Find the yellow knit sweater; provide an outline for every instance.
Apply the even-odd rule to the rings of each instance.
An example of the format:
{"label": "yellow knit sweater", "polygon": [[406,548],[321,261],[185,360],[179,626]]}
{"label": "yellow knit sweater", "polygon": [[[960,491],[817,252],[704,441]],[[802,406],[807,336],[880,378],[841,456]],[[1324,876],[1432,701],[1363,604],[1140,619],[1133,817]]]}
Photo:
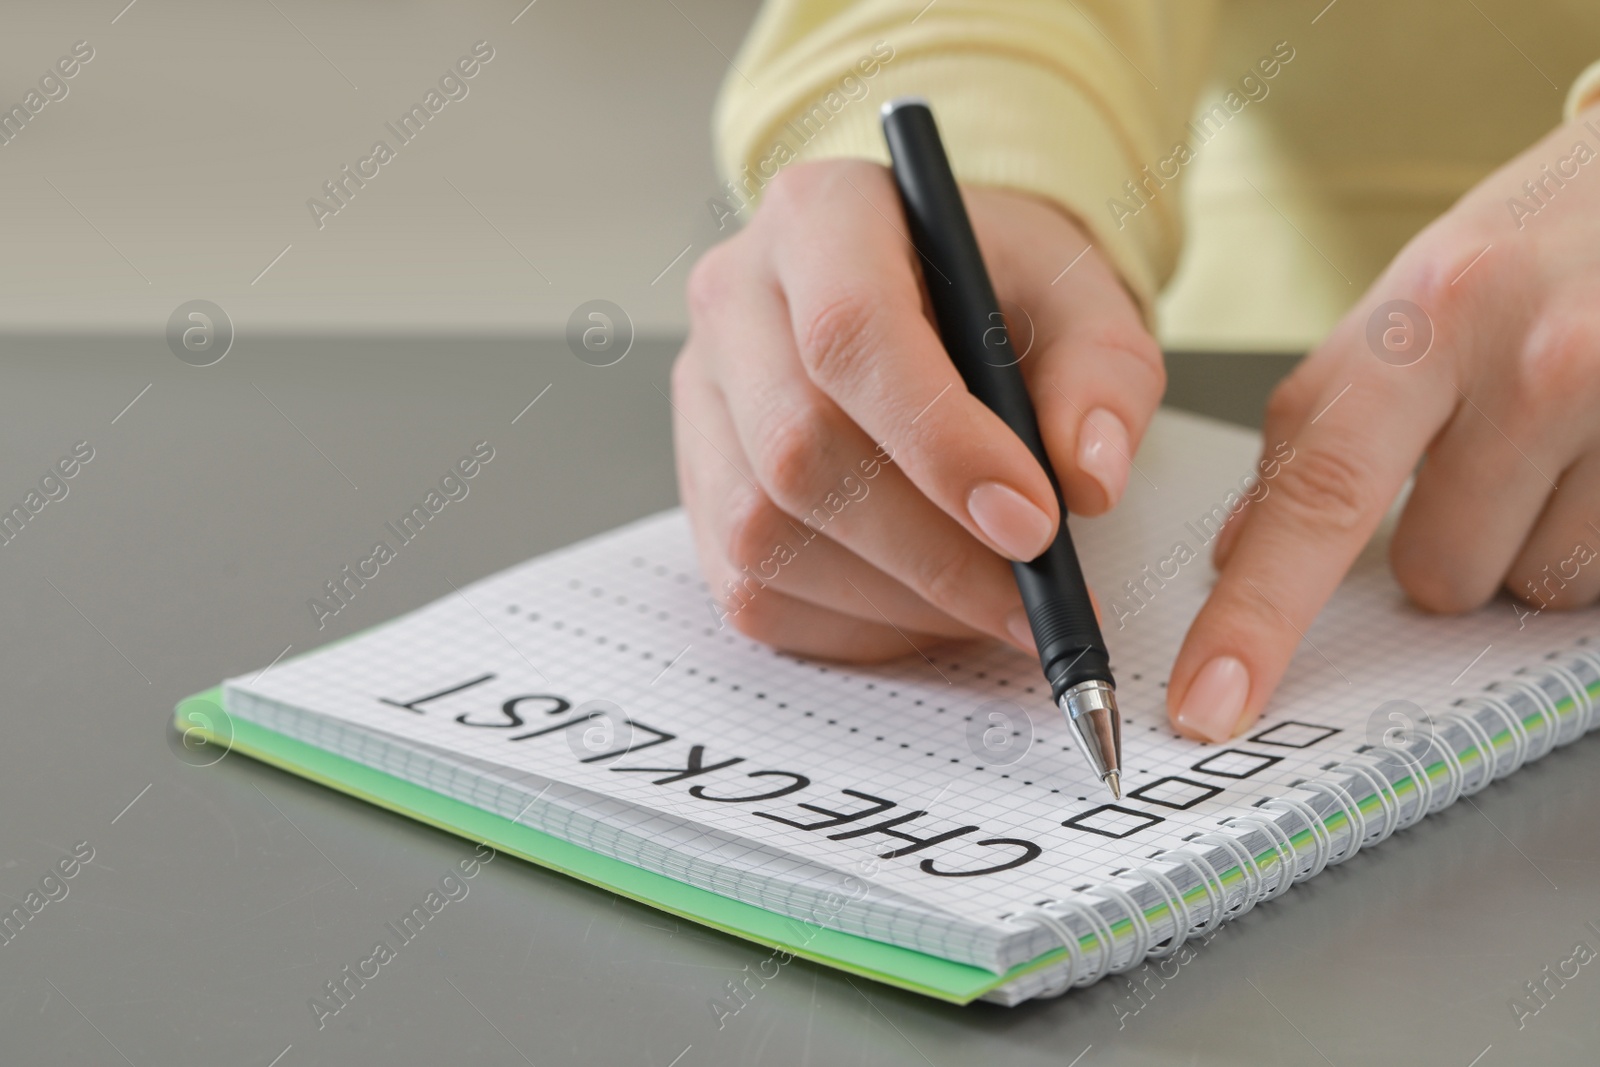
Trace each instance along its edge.
{"label": "yellow knit sweater", "polygon": [[960,180],[1019,188],[1054,200],[1082,221],[1143,303],[1167,347],[1297,351],[1314,345],[1407,240],[1486,174],[1600,95],[1600,2],[1590,0],[1003,0],[767,0],[724,83],[714,119],[719,166],[727,183],[717,211],[747,211],[780,168],[795,160],[849,155],[885,161],[877,105],[898,94],[919,94],[930,99]]}

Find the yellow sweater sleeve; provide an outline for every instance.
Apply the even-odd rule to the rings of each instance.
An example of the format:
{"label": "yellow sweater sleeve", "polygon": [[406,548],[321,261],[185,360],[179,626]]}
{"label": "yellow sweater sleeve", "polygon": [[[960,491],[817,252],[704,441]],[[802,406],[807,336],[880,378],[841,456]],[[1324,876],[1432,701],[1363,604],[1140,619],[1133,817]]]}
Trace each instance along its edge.
{"label": "yellow sweater sleeve", "polygon": [[1183,231],[1178,196],[1163,194],[1149,202],[1156,224],[1117,228],[1107,216],[1107,199],[1126,195],[1124,183],[1144,180],[1140,169],[1172,153],[1207,70],[1215,13],[1210,0],[823,0],[767,0],[723,84],[714,119],[715,143],[730,211],[750,207],[783,165],[797,159],[859,157],[888,162],[878,122],[878,105],[897,95],[916,94],[930,99],[959,181],[1020,189],[1056,203],[1083,223],[1149,313],[1155,294],[1174,270]]}

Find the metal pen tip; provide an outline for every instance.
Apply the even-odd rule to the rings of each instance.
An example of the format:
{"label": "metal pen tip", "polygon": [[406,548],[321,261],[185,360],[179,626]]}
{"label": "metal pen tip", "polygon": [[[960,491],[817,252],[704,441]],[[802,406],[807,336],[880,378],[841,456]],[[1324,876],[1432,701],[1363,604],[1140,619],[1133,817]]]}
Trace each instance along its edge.
{"label": "metal pen tip", "polygon": [[1115,799],[1120,799],[1121,743],[1120,722],[1113,688],[1108,682],[1089,680],[1074,686],[1063,693],[1058,699],[1059,706],[1066,718],[1076,745],[1086,760],[1094,777],[1106,784]]}

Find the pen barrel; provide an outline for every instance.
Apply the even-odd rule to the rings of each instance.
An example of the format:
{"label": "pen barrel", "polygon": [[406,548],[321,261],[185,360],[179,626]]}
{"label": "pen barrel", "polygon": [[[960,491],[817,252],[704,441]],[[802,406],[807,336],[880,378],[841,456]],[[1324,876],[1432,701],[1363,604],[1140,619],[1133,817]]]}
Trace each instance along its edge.
{"label": "pen barrel", "polygon": [[1059,534],[1044,554],[1032,561],[1012,564],[1038,650],[1042,669],[1051,686],[1053,699],[1059,700],[1063,693],[1082,682],[1096,680],[1114,684],[1109,658],[1091,601],[1085,596],[1063,595],[1062,590],[1087,588],[1080,576],[1080,566],[1064,519]]}
{"label": "pen barrel", "polygon": [[1108,656],[1066,522],[1067,510],[1039,431],[1036,415],[1000,308],[930,109],[923,103],[899,101],[885,107],[883,126],[903,207],[941,339],[968,390],[995,413],[1017,434],[1047,474],[1062,518],[1055,540],[1038,559],[1012,564],[1046,676],[1056,697],[1083,680],[1112,681]]}

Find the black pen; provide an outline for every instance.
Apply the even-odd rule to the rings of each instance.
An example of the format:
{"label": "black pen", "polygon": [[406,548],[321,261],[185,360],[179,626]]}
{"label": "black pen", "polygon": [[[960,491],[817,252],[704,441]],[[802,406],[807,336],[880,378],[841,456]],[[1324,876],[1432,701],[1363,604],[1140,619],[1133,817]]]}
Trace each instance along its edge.
{"label": "black pen", "polygon": [[1041,438],[1034,410],[958,188],[927,101],[904,96],[886,103],[880,112],[896,182],[942,341],[969,391],[993,411],[1019,436],[1045,470],[1057,500],[1061,520],[1055,540],[1037,559],[1011,564],[1053,698],[1067,719],[1077,745],[1100,780],[1120,799],[1121,748],[1120,725],[1109,658],[1068,528],[1066,506]]}

